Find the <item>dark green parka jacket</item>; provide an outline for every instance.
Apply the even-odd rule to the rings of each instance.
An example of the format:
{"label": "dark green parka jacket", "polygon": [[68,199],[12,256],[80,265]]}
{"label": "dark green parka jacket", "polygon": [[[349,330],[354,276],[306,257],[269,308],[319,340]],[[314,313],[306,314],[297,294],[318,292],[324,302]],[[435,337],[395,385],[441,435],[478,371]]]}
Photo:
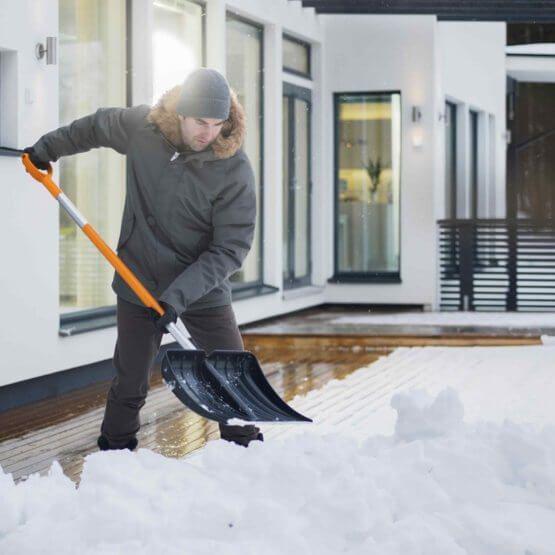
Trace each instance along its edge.
{"label": "dark green parka jacket", "polygon": [[[182,145],[178,119],[175,109],[181,87],[177,86],[166,93],[154,108],[145,105],[129,108],[105,108],[44,135],[34,146],[37,156],[43,160],[56,161],[59,157],[87,151],[97,147],[110,147],[127,156],[127,190],[120,234],[117,246],[118,254],[156,298],[173,306],[179,314],[187,310],[231,304],[231,287],[228,277],[240,268],[251,247],[255,228],[256,202],[254,173],[242,146],[246,128],[244,111],[233,92],[230,115],[216,141],[200,153],[188,150]],[[142,303],[116,273],[111,287],[118,296],[137,304]]]}

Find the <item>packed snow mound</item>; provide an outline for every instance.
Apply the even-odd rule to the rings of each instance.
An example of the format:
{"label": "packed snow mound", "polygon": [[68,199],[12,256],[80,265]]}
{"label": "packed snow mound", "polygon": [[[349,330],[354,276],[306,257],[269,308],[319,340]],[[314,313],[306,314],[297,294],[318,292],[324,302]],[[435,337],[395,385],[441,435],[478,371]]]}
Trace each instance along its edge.
{"label": "packed snow mound", "polygon": [[391,400],[391,405],[397,412],[397,417],[395,433],[398,438],[406,440],[414,440],[445,435],[458,429],[463,424],[464,409],[456,391],[451,388],[447,388],[438,394],[434,400],[425,390],[415,390],[408,393],[396,393]]}
{"label": "packed snow mound", "polygon": [[526,427],[508,422],[502,424],[484,423],[470,425],[462,421],[463,408],[455,391],[447,390],[432,399],[421,393],[404,394],[392,400],[399,416],[394,436],[370,436],[359,442],[335,433],[322,436],[308,433],[279,441],[252,444],[248,449],[223,442],[210,442],[195,458],[171,460],[148,450],[94,453],[87,457],[79,490],[54,463],[48,477],[33,476],[16,486],[10,475],[0,474],[0,554],[40,553],[73,554],[227,554],[256,555],[298,554],[463,555],[545,555],[555,553],[555,429]]}

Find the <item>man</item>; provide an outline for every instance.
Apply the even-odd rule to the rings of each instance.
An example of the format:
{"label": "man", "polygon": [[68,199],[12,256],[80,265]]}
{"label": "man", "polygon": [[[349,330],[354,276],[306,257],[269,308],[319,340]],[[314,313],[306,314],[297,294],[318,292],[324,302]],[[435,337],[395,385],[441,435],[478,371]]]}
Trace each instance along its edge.
{"label": "man", "polygon": [[[254,175],[247,156],[241,148],[245,133],[245,113],[223,75],[212,69],[201,68],[189,75],[182,85],[169,90],[152,109],[145,105],[129,108],[104,108],[41,137],[34,146],[25,149],[36,166],[45,170],[49,161],[102,146],[110,147],[127,156],[127,191],[117,251],[120,257],[164,307],[164,317],[146,308],[116,272],[112,285],[117,297],[117,339],[113,361],[117,372],[109,391],[98,443],[100,450],[134,448],[138,445],[136,435],[140,427],[139,412],[145,402],[149,384],[149,374],[167,324],[181,317],[197,347],[209,352],[215,349],[243,350],[243,344],[232,309],[229,276],[239,269],[251,246],[254,233],[256,210]],[[264,440],[257,426],[220,426],[221,438],[246,446],[253,440]]]}

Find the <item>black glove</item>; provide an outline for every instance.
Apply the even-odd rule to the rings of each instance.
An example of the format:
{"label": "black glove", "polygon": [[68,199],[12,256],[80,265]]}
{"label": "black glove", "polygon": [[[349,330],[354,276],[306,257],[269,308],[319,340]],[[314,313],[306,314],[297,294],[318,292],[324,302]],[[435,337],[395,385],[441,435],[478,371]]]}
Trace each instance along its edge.
{"label": "black glove", "polygon": [[30,159],[34,166],[43,171],[47,171],[51,164],[47,161],[43,161],[38,158],[35,152],[33,147],[26,147],[23,152],[28,154]]}
{"label": "black glove", "polygon": [[171,323],[175,323],[177,320],[177,313],[175,309],[170,305],[166,303],[158,301],[164,310],[164,315],[160,316],[154,309],[150,309],[152,314],[155,326],[160,332],[165,333],[167,332],[166,326]]}

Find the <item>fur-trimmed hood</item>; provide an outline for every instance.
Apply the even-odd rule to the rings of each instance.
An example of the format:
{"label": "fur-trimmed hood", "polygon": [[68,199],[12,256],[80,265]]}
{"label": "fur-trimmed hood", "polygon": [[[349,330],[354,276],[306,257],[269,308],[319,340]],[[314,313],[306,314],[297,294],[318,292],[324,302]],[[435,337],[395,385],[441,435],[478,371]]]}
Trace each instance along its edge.
{"label": "fur-trimmed hood", "polygon": [[[231,104],[229,116],[225,123],[219,136],[210,146],[216,159],[225,159],[233,156],[243,144],[246,130],[246,118],[244,110],[238,100],[235,92],[231,89]],[[149,112],[147,119],[156,126],[171,143],[177,147],[182,146],[181,135],[176,108],[181,91],[182,85],[177,85],[166,92]]]}

